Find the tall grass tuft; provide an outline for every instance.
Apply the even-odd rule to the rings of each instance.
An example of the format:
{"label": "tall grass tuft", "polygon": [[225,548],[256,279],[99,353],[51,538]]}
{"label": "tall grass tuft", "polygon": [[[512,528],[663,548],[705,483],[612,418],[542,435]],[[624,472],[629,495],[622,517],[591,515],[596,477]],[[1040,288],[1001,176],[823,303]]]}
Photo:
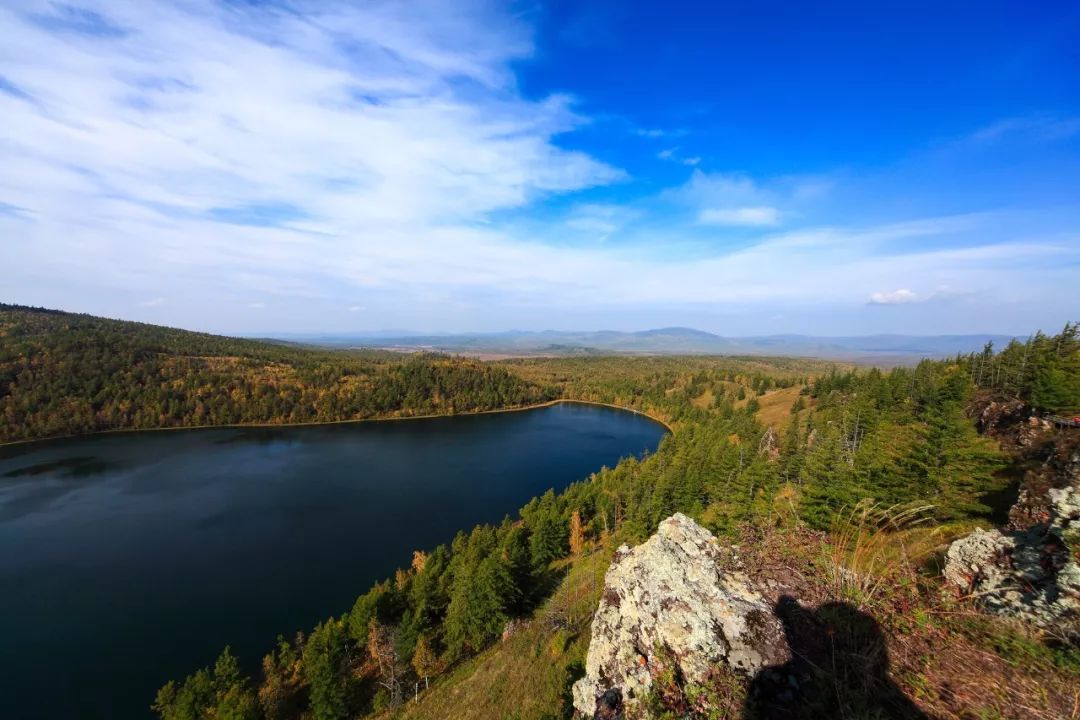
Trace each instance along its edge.
{"label": "tall grass tuft", "polygon": [[842,509],[834,518],[831,527],[831,542],[828,547],[826,561],[830,583],[837,596],[865,607],[873,606],[885,589],[915,579],[918,565],[939,546],[939,529],[922,527],[931,519],[932,505],[896,505],[883,507],[873,500],[863,500],[850,509]]}

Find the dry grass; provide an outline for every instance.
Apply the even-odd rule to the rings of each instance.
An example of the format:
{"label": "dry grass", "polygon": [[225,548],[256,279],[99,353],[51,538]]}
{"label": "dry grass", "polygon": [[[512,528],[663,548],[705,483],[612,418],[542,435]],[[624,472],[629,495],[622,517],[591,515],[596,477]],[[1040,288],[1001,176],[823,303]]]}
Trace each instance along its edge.
{"label": "dry grass", "polygon": [[[929,717],[951,720],[971,720],[977,718],[1033,718],[1039,720],[1080,720],[1080,651],[1061,651],[1047,646],[1039,634],[1015,622],[979,613],[969,604],[958,602],[945,592],[938,573],[927,570],[929,563],[951,539],[968,529],[966,525],[932,526],[921,520],[926,510],[866,507],[849,510],[836,519],[837,535],[817,533],[798,526],[781,529],[746,528],[741,539],[739,566],[749,574],[757,587],[766,587],[766,601],[776,605],[783,595],[796,597],[805,609],[819,618],[822,610],[847,605],[873,619],[880,629],[888,678]],[[848,648],[856,666],[863,653],[857,643]],[[846,688],[835,688],[837,696]],[[843,633],[842,625],[832,629]]]}
{"label": "dry grass", "polygon": [[[829,579],[836,596],[860,606],[871,607],[883,589],[894,585],[899,580],[912,580],[924,559],[940,544],[934,539],[934,528],[920,528],[928,524],[933,505],[882,507],[872,501],[862,501],[849,510],[839,512],[832,524],[827,563]],[[907,542],[917,537],[911,531],[924,529],[918,543]]]}
{"label": "dry grass", "polygon": [[[775,427],[778,432],[783,431],[792,421],[791,408],[799,396],[802,386],[795,386],[768,392],[757,398],[760,408],[757,413],[757,418],[763,425]],[[810,398],[804,398],[808,402]]]}
{"label": "dry grass", "polygon": [[696,407],[702,409],[707,409],[711,407],[715,399],[715,396],[712,390],[707,389],[699,396],[691,400],[691,404]]}

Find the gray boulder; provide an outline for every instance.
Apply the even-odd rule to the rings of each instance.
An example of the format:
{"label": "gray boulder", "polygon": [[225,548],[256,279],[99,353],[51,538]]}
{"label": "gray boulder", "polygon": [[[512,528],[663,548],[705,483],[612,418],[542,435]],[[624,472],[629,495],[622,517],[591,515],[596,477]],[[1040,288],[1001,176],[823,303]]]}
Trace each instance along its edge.
{"label": "gray boulder", "polygon": [[1049,523],[1035,525],[1022,531],[978,530],[952,544],[947,551],[944,572],[946,581],[963,593],[970,594],[987,611],[1022,619],[1076,641],[1080,622],[1080,565],[1077,561],[1076,549],[1080,540],[1080,488],[1049,489]]}
{"label": "gray boulder", "polygon": [[749,675],[766,665],[787,659],[782,628],[769,606],[741,573],[720,571],[721,549],[713,535],[686,516],[678,513],[660,523],[657,533],[637,548],[621,547],[606,574],[603,593],[594,619],[584,678],[573,687],[575,709],[589,718],[616,693],[629,715],[648,693],[655,673],[673,661],[687,683],[702,683],[719,663]]}

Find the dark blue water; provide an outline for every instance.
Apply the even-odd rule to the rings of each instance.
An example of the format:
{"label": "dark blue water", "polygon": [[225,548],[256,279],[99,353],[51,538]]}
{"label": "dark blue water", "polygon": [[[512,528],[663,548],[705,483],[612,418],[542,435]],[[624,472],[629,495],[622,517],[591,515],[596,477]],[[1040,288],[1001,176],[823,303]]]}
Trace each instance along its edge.
{"label": "dark blue water", "polygon": [[227,643],[253,668],[279,633],[289,636],[347,608],[373,583],[409,563],[413,549],[429,549],[477,523],[498,521],[550,487],[558,490],[627,455],[655,449],[665,429],[642,416],[601,407],[563,404],[533,411],[412,421],[256,430],[231,429],[122,434],[0,448],[0,718],[145,718],[158,686],[211,662]]}

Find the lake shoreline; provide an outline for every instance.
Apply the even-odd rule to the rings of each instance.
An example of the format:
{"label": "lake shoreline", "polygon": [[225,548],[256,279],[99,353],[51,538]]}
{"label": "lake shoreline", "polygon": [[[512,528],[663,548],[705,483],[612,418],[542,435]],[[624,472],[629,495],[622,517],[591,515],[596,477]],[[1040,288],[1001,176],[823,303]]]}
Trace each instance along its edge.
{"label": "lake shoreline", "polygon": [[[216,428],[186,433],[137,433],[40,442],[0,451],[0,546],[19,550],[0,554],[0,587],[18,588],[0,598],[0,636],[25,653],[0,660],[0,672],[12,680],[14,716],[148,718],[156,691],[168,681],[212,662],[227,644],[248,674],[255,674],[278,633],[290,638],[352,608],[360,595],[411,562],[415,549],[431,550],[478,525],[495,527],[549,490],[558,493],[627,458],[653,454],[667,433],[664,426],[638,414],[600,407],[546,403],[548,408],[468,419],[405,423],[281,429]],[[50,685],[59,690],[43,699],[33,688]]]}
{"label": "lake shoreline", "polygon": [[325,421],[286,423],[256,423],[220,424],[151,428],[121,428],[85,433],[12,441],[0,443],[0,449],[8,447],[53,441],[87,438],[98,436],[127,433],[171,432],[189,430],[229,429],[262,429],[308,427],[366,423],[433,419],[529,411],[569,403],[606,407],[642,416],[664,427],[668,433],[674,434],[674,429],[670,424],[659,418],[642,411],[609,403],[568,398],[560,398],[553,400],[523,406],[454,413],[442,413],[389,417],[378,417]]}

